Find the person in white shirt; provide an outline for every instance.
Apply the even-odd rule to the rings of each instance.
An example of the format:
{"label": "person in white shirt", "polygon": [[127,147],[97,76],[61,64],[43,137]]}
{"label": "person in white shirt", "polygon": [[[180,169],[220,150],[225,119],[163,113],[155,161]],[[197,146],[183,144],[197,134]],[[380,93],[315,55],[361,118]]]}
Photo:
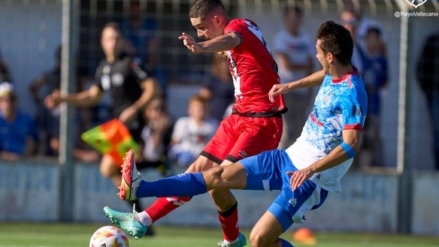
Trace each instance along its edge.
{"label": "person in white shirt", "polygon": [[218,121],[213,118],[206,118],[208,105],[206,99],[199,95],[195,95],[189,100],[188,111],[188,116],[179,118],[175,124],[172,136],[170,152],[169,154],[171,162],[181,167],[188,167],[202,151],[204,147],[214,134],[218,126]]}

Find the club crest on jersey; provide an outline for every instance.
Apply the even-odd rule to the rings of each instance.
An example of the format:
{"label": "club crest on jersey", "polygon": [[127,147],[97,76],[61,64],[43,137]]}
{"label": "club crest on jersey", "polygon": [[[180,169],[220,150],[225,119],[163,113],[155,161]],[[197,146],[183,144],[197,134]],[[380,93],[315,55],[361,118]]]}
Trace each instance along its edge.
{"label": "club crest on jersey", "polygon": [[407,3],[415,7],[416,8],[422,5],[428,1],[426,0],[405,0]]}
{"label": "club crest on jersey", "polygon": [[119,86],[123,84],[124,80],[124,76],[120,73],[116,73],[112,75],[111,80],[113,85],[115,86]]}

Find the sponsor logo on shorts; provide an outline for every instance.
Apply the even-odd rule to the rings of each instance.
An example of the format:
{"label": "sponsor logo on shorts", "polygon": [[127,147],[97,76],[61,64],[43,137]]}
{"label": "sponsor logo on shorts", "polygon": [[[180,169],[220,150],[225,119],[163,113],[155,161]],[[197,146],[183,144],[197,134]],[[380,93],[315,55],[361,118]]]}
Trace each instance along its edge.
{"label": "sponsor logo on shorts", "polygon": [[289,203],[294,207],[295,207],[297,203],[297,199],[295,198],[293,198],[289,200]]}

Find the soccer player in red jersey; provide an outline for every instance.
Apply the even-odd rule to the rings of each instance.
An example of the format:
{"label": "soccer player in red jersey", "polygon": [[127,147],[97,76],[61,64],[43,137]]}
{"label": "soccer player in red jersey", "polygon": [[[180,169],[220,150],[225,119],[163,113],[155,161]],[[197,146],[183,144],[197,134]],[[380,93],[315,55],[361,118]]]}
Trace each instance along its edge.
{"label": "soccer player in red jersey", "polygon": [[[253,21],[245,19],[231,19],[227,14],[223,5],[220,0],[196,0],[190,10],[189,15],[192,25],[196,28],[198,37],[206,41],[196,42],[194,38],[185,32],[179,38],[188,49],[195,54],[202,53],[219,53],[228,59],[234,84],[236,101],[231,115],[222,121],[216,133],[193,164],[185,172],[200,172],[219,165],[229,165],[246,157],[258,154],[264,151],[277,148],[282,134],[282,115],[286,110],[282,97],[277,97],[272,103],[267,96],[272,86],[279,83],[276,64],[260,29]],[[103,210],[113,222],[136,238],[142,237],[148,226],[178,207],[189,201],[191,197],[174,197],[172,198],[159,198],[148,208],[144,211],[139,213],[121,213],[107,207]],[[228,247],[243,247],[246,243],[245,236],[239,233],[238,220],[237,201],[229,190],[212,190],[210,194],[218,209],[219,219],[223,229],[224,240],[221,246]],[[132,200],[135,195],[131,195],[130,185],[124,180],[120,187],[119,196],[126,200]],[[125,169],[136,169],[132,159],[127,158],[124,165]]]}

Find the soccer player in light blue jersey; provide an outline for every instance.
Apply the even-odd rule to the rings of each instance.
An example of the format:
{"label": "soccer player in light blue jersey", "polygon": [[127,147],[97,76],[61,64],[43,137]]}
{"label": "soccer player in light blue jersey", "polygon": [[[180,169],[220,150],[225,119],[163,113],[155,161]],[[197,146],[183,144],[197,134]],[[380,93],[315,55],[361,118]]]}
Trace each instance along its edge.
{"label": "soccer player in light blue jersey", "polygon": [[[151,182],[143,181],[135,166],[133,151],[127,154],[123,169],[123,199],[133,200],[143,197],[189,196],[201,194],[213,189],[276,190],[282,191],[254,227],[250,235],[250,242],[253,247],[293,247],[290,243],[278,237],[294,223],[303,223],[305,212],[319,208],[322,205],[330,192],[337,192],[341,190],[340,181],[351,165],[360,145],[360,140],[367,110],[367,95],[363,83],[356,70],[351,64],[353,41],[347,29],[331,20],[322,24],[316,33],[316,56],[324,69],[296,82],[274,85],[269,94],[270,100],[295,89],[312,86],[320,86],[314,105],[300,136],[295,143],[285,150],[276,149],[243,159],[231,165],[215,167],[200,173],[187,173]],[[121,220],[123,216],[116,219]]]}

